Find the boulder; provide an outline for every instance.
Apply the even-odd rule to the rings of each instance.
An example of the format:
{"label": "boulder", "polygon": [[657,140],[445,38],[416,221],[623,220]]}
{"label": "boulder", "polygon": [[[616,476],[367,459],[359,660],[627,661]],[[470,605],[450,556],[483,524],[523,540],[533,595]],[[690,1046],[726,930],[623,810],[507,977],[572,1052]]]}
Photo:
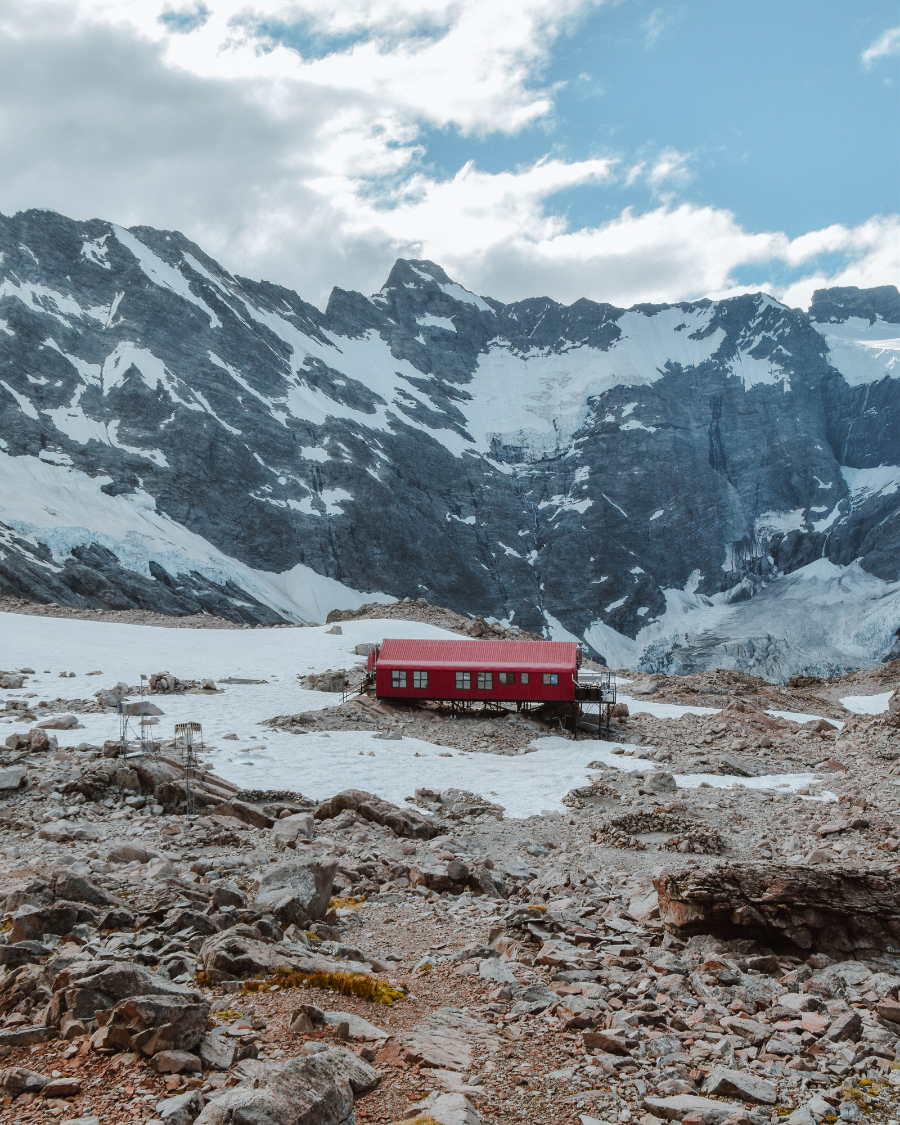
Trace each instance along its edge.
{"label": "boulder", "polygon": [[463,874],[458,868],[453,872],[458,877],[454,879],[450,872],[449,864],[445,862],[433,860],[414,864],[410,867],[409,876],[410,884],[414,887],[422,887],[437,893],[455,890],[457,894],[463,889],[468,878],[468,867]]}
{"label": "boulder", "polygon": [[855,1010],[839,1016],[833,1020],[825,1034],[825,1039],[834,1042],[850,1041],[855,1042],[859,1040],[862,1032],[862,1019],[859,1012]]}
{"label": "boulder", "polygon": [[622,1056],[629,1055],[636,1044],[637,1040],[635,1032],[618,1029],[596,1029],[584,1033],[583,1037],[584,1045],[608,1054]]}
{"label": "boulder", "polygon": [[47,1042],[57,1037],[54,1029],[41,1025],[37,1025],[0,1030],[0,1046],[7,1048],[31,1046]]}
{"label": "boulder", "polygon": [[[435,1092],[423,1101],[412,1107],[419,1112],[417,1116],[409,1119],[408,1125],[426,1125],[432,1121],[440,1125],[480,1125],[480,1117],[467,1097],[462,1092],[442,1093]],[[582,1116],[581,1120],[585,1123],[588,1119]]]}
{"label": "boulder", "polygon": [[315,832],[315,822],[311,813],[302,812],[278,819],[270,830],[270,837],[277,848],[295,848],[298,840],[308,841],[313,839]]}
{"label": "boulder", "polygon": [[507,897],[506,887],[502,878],[497,872],[485,866],[480,865],[471,867],[469,874],[468,886],[477,893],[503,899]]}
{"label": "boulder", "polygon": [[91,907],[81,903],[64,900],[58,900],[43,906],[22,906],[13,913],[9,942],[14,943],[31,940],[40,940],[45,933],[55,934],[61,936],[72,932],[77,925],[85,923],[92,925],[96,924],[97,912]]}
{"label": "boulder", "polygon": [[0,1087],[8,1096],[17,1097],[22,1094],[29,1093],[39,1093],[52,1080],[50,1075],[39,1073],[20,1066],[0,1070]]}
{"label": "boulder", "polygon": [[54,886],[56,897],[74,902],[81,902],[101,906],[124,906],[123,901],[99,887],[86,877],[69,872],[62,872],[56,878]]}
{"label": "boulder", "polygon": [[216,815],[232,817],[255,828],[269,828],[275,823],[273,818],[269,817],[253,804],[232,798],[225,802],[217,803],[215,810]]}
{"label": "boulder", "polygon": [[78,1078],[70,1076],[53,1079],[43,1088],[42,1096],[49,1101],[53,1099],[76,1097],[82,1090],[82,1083]]}
{"label": "boulder", "polygon": [[200,935],[208,936],[219,932],[220,928],[212,918],[196,910],[184,909],[167,918],[165,926],[167,933],[174,934],[189,929]]}
{"label": "boulder", "polygon": [[742,1100],[760,1104],[775,1105],[778,1099],[777,1092],[774,1086],[759,1076],[748,1072],[718,1066],[713,1068],[706,1080],[704,1088],[707,1093],[716,1096],[738,1097]]}
{"label": "boulder", "polygon": [[32,906],[49,905],[54,901],[55,895],[49,883],[39,878],[16,888],[7,895],[4,906],[5,912],[11,914],[21,906]]}
{"label": "boulder", "polygon": [[20,965],[37,963],[50,953],[50,949],[38,941],[27,940],[16,943],[0,946],[0,966],[15,967]]}
{"label": "boulder", "polygon": [[895,952],[900,946],[900,876],[892,871],[773,863],[724,864],[686,869],[676,873],[665,870],[653,880],[659,897],[660,918],[670,933],[684,940],[695,934],[709,934],[722,939],[751,939],[775,947],[824,952],[839,960]]}
{"label": "boulder", "polygon": [[483,980],[501,984],[518,984],[518,980],[505,961],[498,957],[489,957],[479,961],[479,977]]}
{"label": "boulder", "polygon": [[106,912],[99,921],[97,928],[108,931],[116,931],[133,930],[136,921],[135,916],[123,906],[114,908]]}
{"label": "boulder", "polygon": [[198,1090],[194,1090],[163,1100],[156,1105],[156,1116],[165,1125],[190,1125],[197,1120],[204,1106],[204,1098]]}
{"label": "boulder", "polygon": [[42,825],[37,834],[40,839],[44,839],[54,842],[63,843],[72,840],[97,840],[101,839],[99,830],[92,824],[77,824],[63,820]]}
{"label": "boulder", "polygon": [[657,1118],[680,1121],[688,1114],[700,1114],[704,1125],[720,1125],[735,1114],[743,1111],[743,1107],[738,1103],[717,1101],[709,1098],[688,1094],[679,1094],[661,1098],[652,1096],[644,1098],[644,1107]]}
{"label": "boulder", "polygon": [[99,705],[104,708],[109,707],[116,707],[128,696],[128,685],[122,682],[113,687],[102,689],[94,693]]}
{"label": "boulder", "polygon": [[166,713],[155,704],[149,701],[139,701],[129,703],[125,705],[125,714],[129,716],[162,716]]}
{"label": "boulder", "polygon": [[196,1055],[187,1051],[174,1049],[161,1051],[154,1055],[150,1064],[152,1069],[161,1074],[170,1074],[193,1073],[201,1071],[202,1067],[200,1058]]}
{"label": "boulder", "polygon": [[68,714],[56,715],[36,723],[38,727],[43,729],[66,730],[78,728],[80,724],[76,715],[70,713]]}
{"label": "boulder", "polygon": [[264,942],[259,931],[255,927],[239,924],[208,938],[201,947],[200,958],[204,969],[214,981],[231,980],[262,974],[269,974],[282,967],[290,967],[296,959],[295,953],[281,945]]}
{"label": "boulder", "polygon": [[0,770],[0,791],[9,791],[18,789],[26,784],[27,776],[27,770],[21,766],[12,766]]}
{"label": "boulder", "polygon": [[133,862],[146,863],[156,854],[136,844],[124,843],[117,845],[110,850],[107,856],[107,861],[113,863],[128,863]]}
{"label": "boulder", "polygon": [[32,752],[42,752],[47,751],[56,747],[57,743],[56,737],[52,735],[48,735],[46,731],[36,727],[29,732],[28,739],[28,749]]}
{"label": "boulder", "polygon": [[[188,1052],[195,1048],[204,1035],[209,1014],[209,1003],[197,992],[183,995],[147,995],[133,996],[117,1002],[104,1027],[112,1029],[126,1029],[130,1033],[130,1048],[151,1057],[162,1052]],[[200,1069],[198,1059],[197,1066],[193,1069]]]}
{"label": "boulder", "polygon": [[350,789],[337,794],[317,807],[314,814],[316,820],[335,818],[344,808],[354,811],[362,818],[390,828],[397,836],[424,839],[432,839],[443,831],[442,826],[413,810],[396,806],[368,792]]}
{"label": "boulder", "polygon": [[350,1039],[369,1040],[385,1040],[389,1037],[390,1033],[378,1027],[367,1020],[355,1014],[337,1011],[328,1011],[323,1013],[323,1021],[326,1025],[337,1028],[344,1022],[347,1026],[347,1034]]}
{"label": "boulder", "polygon": [[672,793],[676,791],[677,785],[674,777],[671,773],[661,770],[656,770],[644,776],[641,781],[641,788],[654,794]]}
{"label": "boulder", "polygon": [[409,1031],[405,1032],[386,1048],[393,1059],[411,1065],[419,1064],[424,1067],[462,1072],[471,1070],[476,1061],[480,1062],[499,1049],[501,1042],[493,1027],[476,1015],[454,1008],[443,1008],[437,1010]]}
{"label": "boulder", "polygon": [[181,998],[185,1003],[204,1003],[201,993],[186,988],[143,966],[128,962],[98,961],[75,961],[62,970],[53,981],[50,1020],[57,1026],[64,1012],[69,1012],[76,1019],[93,1019],[98,1010],[112,1009],[120,1000],[144,996]]}
{"label": "boulder", "polygon": [[337,858],[309,855],[270,866],[258,877],[255,906],[262,913],[271,913],[282,925],[301,924],[310,920],[322,919],[328,911],[333,888],[333,882],[338,863]]}
{"label": "boulder", "polygon": [[212,907],[217,911],[227,906],[242,908],[246,906],[247,900],[246,894],[233,882],[226,880],[216,885],[212,897]]}
{"label": "boulder", "polygon": [[331,1048],[309,1056],[301,1056],[267,1066],[262,1076],[227,1090],[210,1102],[197,1119],[194,1125],[241,1125],[252,1122],[292,1125],[309,1122],[318,1125],[351,1125],[354,1120],[354,1097],[372,1090],[380,1079],[379,1073],[352,1052],[339,1048]]}
{"label": "boulder", "polygon": [[207,1033],[201,1039],[197,1047],[197,1052],[202,1063],[204,1069],[227,1071],[237,1060],[240,1047],[235,1040],[224,1035]]}
{"label": "boulder", "polygon": [[896,1000],[888,998],[880,1002],[876,1005],[877,1014],[883,1019],[895,1023],[900,1023],[900,1003]]}

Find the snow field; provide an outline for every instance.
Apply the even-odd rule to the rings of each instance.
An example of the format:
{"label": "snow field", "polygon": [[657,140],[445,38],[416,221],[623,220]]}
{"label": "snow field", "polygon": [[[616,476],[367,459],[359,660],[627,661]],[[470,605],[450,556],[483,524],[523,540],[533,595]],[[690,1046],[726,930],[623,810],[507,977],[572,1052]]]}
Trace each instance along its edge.
{"label": "snow field", "polygon": [[[221,694],[152,697],[165,713],[155,729],[161,737],[171,737],[174,724],[192,719],[202,723],[210,767],[220,775],[246,788],[295,790],[320,800],[350,786],[372,791],[399,805],[419,787],[469,789],[504,806],[511,817],[563,810],[562,799],[569,790],[590,780],[589,763],[596,761],[630,771],[659,768],[632,746],[633,756],[612,754],[612,744],[589,739],[573,741],[555,736],[536,738],[533,751],[515,756],[469,753],[412,738],[386,741],[367,731],[330,731],[297,735],[257,725],[275,715],[334,706],[338,696],[299,688],[295,675],[360,664],[353,647],[389,637],[441,638],[456,635],[427,624],[381,619],[342,622],[342,635],[331,635],[326,628],[229,630],[172,629],[0,613],[0,636],[6,669],[35,668],[24,690],[0,692],[0,698],[20,698],[29,691],[41,698],[92,698],[96,691],[123,681],[135,686],[142,675],[166,670],[183,679],[265,678],[266,684],[229,684]],[[779,775],[742,779],[711,774],[677,775],[680,788],[698,788],[704,781],[717,790],[734,786],[795,792],[817,781],[813,774]],[[119,718],[114,714],[84,714],[79,729],[56,732],[61,747],[118,738]],[[716,709],[653,703],[622,696],[631,708],[674,719],[686,712],[716,714]],[[59,679],[61,671],[77,673],[74,678]],[[222,739],[228,733],[238,734],[238,741]]]}

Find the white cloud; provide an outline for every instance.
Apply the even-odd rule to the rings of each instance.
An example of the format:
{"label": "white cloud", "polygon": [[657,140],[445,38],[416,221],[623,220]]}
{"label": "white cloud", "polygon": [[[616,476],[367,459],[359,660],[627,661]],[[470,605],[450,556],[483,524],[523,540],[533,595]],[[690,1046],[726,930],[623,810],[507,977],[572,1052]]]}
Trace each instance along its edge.
{"label": "white cloud", "polygon": [[692,174],[686,163],[690,160],[690,154],[681,153],[673,148],[667,148],[659,156],[654,163],[647,176],[648,181],[656,190],[666,184],[684,185],[692,179]]}
{"label": "white cloud", "polygon": [[[233,271],[286,284],[322,305],[332,284],[374,292],[398,255],[433,258],[475,291],[509,300],[543,293],[569,302],[583,295],[620,304],[684,299],[734,291],[734,272],[753,266],[764,288],[776,265],[810,274],[787,290],[793,303],[818,284],[876,284],[891,281],[897,220],[873,219],[854,229],[836,226],[791,240],[779,232],[748,233],[727,210],[667,199],[641,214],[629,208],[602,226],[574,229],[556,207],[560,193],[589,184],[598,190],[642,179],[658,194],[690,180],[689,155],[668,147],[659,153],[569,161],[555,158],[500,172],[485,172],[470,163],[448,179],[437,178],[421,161],[422,128],[448,128],[464,134],[511,133],[552,113],[554,92],[539,81],[557,36],[599,0],[343,0],[160,0],[6,0],[0,9],[0,211],[47,206],[79,218],[98,217],[182,230]],[[829,280],[816,271],[816,256],[836,251],[843,259]]]}
{"label": "white cloud", "polygon": [[861,60],[868,69],[877,59],[894,55],[900,55],[900,25],[887,30],[864,51],[861,56]]}

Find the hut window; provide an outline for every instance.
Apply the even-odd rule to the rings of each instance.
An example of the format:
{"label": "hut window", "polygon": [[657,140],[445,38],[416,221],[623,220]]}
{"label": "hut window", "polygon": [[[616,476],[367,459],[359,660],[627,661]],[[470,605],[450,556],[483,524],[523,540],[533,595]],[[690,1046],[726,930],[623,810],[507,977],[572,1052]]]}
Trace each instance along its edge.
{"label": "hut window", "polygon": [[529,684],[529,673],[520,673],[520,684]]}
{"label": "hut window", "polygon": [[490,672],[481,672],[477,674],[477,686],[478,690],[492,690],[493,684],[493,674]]}
{"label": "hut window", "polygon": [[469,690],[471,687],[471,674],[468,672],[455,672],[455,684],[457,690]]}
{"label": "hut window", "polygon": [[418,689],[426,689],[428,686],[428,671],[413,671],[413,688]]}
{"label": "hut window", "polygon": [[554,685],[558,684],[559,680],[557,673],[543,673],[543,683],[545,684]]}
{"label": "hut window", "polygon": [[404,670],[392,670],[391,677],[391,684],[392,688],[407,688],[407,672]]}
{"label": "hut window", "polygon": [[514,684],[515,680],[514,673],[506,672],[502,672],[498,674],[499,683],[504,684]]}

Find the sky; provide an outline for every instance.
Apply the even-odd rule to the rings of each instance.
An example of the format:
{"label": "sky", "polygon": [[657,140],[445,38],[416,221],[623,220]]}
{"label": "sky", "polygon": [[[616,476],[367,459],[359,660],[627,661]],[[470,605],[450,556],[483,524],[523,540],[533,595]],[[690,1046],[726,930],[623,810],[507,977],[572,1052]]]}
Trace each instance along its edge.
{"label": "sky", "polygon": [[333,285],[373,293],[381,287],[396,257],[430,258],[475,292],[507,301],[545,295],[569,303],[583,296],[624,306],[764,290],[800,308],[819,286],[896,284],[900,278],[900,10],[893,0],[757,0],[752,4],[639,0],[0,0],[0,213],[45,206],[75,217],[180,230],[234,273],[279,282],[322,307]]}

